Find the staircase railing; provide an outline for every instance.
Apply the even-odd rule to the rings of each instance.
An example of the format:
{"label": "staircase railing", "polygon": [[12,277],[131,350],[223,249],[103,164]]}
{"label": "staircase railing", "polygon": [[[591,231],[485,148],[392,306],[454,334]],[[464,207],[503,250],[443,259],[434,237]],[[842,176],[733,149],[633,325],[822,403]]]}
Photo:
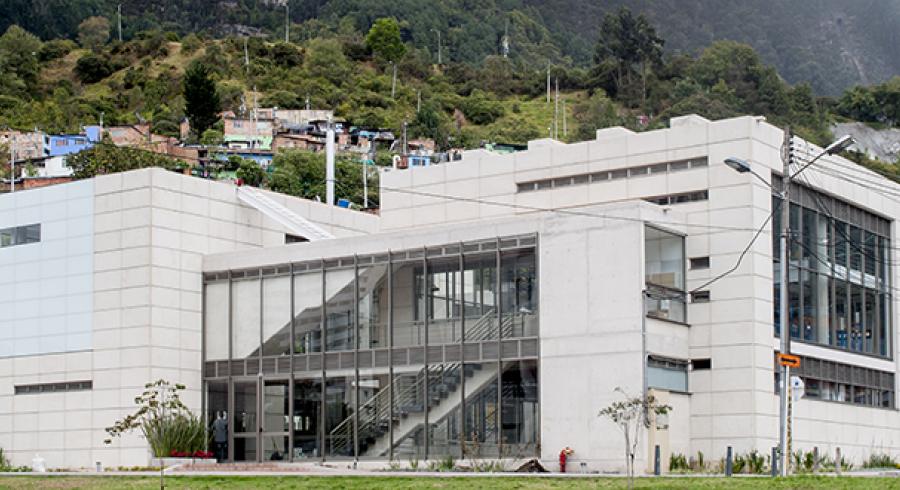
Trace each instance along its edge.
{"label": "staircase railing", "polygon": [[[394,405],[399,411],[405,408],[416,407],[421,400],[423,411],[432,393],[423,394],[426,372],[429,377],[429,387],[434,389],[440,384],[431,382],[441,376],[465,376],[461,363],[450,363],[439,366],[428,366],[417,372],[415,382],[398,389],[397,379],[392,379],[387,388],[381,390],[359,407],[359,424],[358,435],[361,440],[375,434],[379,437],[388,430],[386,425],[394,422],[395,414],[391,413],[390,393],[394,389]],[[355,415],[351,415],[329,432],[331,451],[340,454],[352,453],[353,445],[353,428]],[[476,341],[489,340],[492,336],[496,319],[496,310],[491,309],[465,330],[466,340]],[[499,330],[503,337],[512,336],[516,315],[507,315],[502,318]]]}

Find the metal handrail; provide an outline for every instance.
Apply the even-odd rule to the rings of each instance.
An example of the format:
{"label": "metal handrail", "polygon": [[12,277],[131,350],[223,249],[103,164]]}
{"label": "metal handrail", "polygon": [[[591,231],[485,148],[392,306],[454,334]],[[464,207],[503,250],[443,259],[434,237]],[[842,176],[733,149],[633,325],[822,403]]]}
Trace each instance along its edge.
{"label": "metal handrail", "polygon": [[[358,433],[363,434],[373,429],[382,422],[393,423],[393,415],[391,411],[390,394],[397,384],[397,378],[391,380],[387,389],[383,389],[359,407],[360,420]],[[412,384],[398,390],[395,396],[395,406],[400,407],[414,405],[418,400],[421,386],[424,385],[426,372],[430,376],[439,371],[441,376],[454,375],[465,376],[459,371],[463,363],[452,363],[439,366],[425,366],[416,375],[416,381]],[[349,416],[328,433],[333,448],[338,448],[345,451],[353,447],[353,425],[356,414]],[[490,309],[475,322],[470,329],[466,329],[466,340],[480,341],[489,339],[494,321],[496,317],[496,309]],[[512,334],[516,314],[503,317],[499,330],[502,337],[509,336],[503,334]],[[426,393],[422,401],[424,410],[427,403],[431,393]],[[363,419],[364,414],[370,414]],[[341,443],[335,444],[336,439]]]}

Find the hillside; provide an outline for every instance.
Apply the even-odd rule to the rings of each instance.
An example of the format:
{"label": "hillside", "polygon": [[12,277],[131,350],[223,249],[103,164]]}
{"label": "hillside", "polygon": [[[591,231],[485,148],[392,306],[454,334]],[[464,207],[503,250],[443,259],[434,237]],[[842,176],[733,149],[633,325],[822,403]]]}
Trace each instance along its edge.
{"label": "hillside", "polygon": [[[614,0],[603,2],[587,2],[576,0],[448,0],[437,2],[426,0],[398,0],[390,2],[370,0],[167,0],[151,2],[129,0],[122,2],[125,38],[133,37],[138,31],[155,28],[183,33],[206,31],[213,35],[268,34],[283,36],[284,3],[289,4],[294,38],[297,42],[326,33],[366,32],[376,18],[394,16],[402,22],[404,39],[435,57],[436,44],[434,29],[442,31],[445,60],[481,63],[487,55],[497,54],[504,31],[510,34],[510,57],[540,66],[552,63],[588,66],[604,14],[624,5],[646,14],[666,40],[666,52],[695,54],[716,40],[729,39],[751,44],[766,63],[774,65],[789,83],[809,82],[817,94],[834,96],[853,85],[879,83],[900,72],[900,2],[879,0],[817,0],[804,2],[720,0]],[[113,20],[118,2],[113,0],[7,0],[0,4],[0,31],[16,23],[45,39],[60,37],[75,38],[79,21],[90,15],[103,15]]]}

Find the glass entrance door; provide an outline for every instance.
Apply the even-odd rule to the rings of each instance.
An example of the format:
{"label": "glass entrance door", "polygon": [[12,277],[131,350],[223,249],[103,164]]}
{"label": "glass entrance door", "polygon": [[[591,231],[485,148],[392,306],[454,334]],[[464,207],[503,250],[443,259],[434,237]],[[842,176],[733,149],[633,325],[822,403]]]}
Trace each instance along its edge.
{"label": "glass entrance door", "polygon": [[233,453],[232,460],[238,462],[247,461],[254,462],[258,460],[258,439],[259,425],[257,416],[258,412],[258,400],[257,391],[259,380],[235,380],[233,387],[233,442],[232,447]]}
{"label": "glass entrance door", "polygon": [[264,380],[262,387],[261,405],[262,417],[261,433],[259,453],[261,461],[284,461],[290,459],[290,382],[286,380]]}

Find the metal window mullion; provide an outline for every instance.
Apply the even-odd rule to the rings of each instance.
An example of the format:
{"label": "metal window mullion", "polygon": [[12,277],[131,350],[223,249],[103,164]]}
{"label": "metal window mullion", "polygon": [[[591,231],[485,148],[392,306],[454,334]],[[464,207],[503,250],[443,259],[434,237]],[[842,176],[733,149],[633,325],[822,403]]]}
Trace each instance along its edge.
{"label": "metal window mullion", "polygon": [[321,392],[319,428],[321,441],[321,461],[325,463],[326,457],[326,430],[325,426],[326,420],[326,386],[327,382],[326,373],[326,291],[326,275],[325,262],[323,258],[320,263],[320,278],[321,292],[320,296],[321,300],[320,305],[320,345],[321,367],[321,381],[320,392]]}
{"label": "metal window mullion", "polygon": [[875,256],[874,260],[875,264],[874,314],[873,315],[875,324],[873,330],[872,336],[873,340],[872,345],[872,353],[875,355],[880,355],[881,337],[881,317],[880,310],[881,298],[879,285],[881,277],[881,272],[880,261],[882,253],[879,244],[879,237],[873,233],[875,243],[873,248]]}
{"label": "metal window mullion", "polygon": [[498,458],[502,455],[501,415],[502,411],[502,306],[503,296],[502,291],[500,238],[496,237],[495,262],[495,278],[497,325],[497,382],[495,423],[496,431],[496,442],[498,450]]}
{"label": "metal window mullion", "polygon": [[829,310],[829,317],[830,323],[829,327],[830,337],[828,344],[837,347],[837,324],[838,322],[836,304],[836,286],[837,282],[836,269],[836,233],[833,219],[828,219],[827,226],[830,231],[831,243],[828,244],[828,253],[830,257],[830,266],[829,297],[830,301]]}
{"label": "metal window mullion", "polygon": [[394,417],[395,413],[394,390],[393,355],[392,356],[393,346],[394,318],[393,303],[393,268],[392,253],[388,249],[388,340],[388,370],[389,378],[388,382],[389,410],[389,418],[388,422],[389,430],[389,460],[393,462],[394,456],[394,442],[393,438],[394,432]]}
{"label": "metal window mullion", "polygon": [[860,297],[861,301],[860,306],[862,352],[868,352],[867,348],[869,343],[867,337],[868,323],[866,317],[867,290],[866,285],[866,261],[867,257],[866,250],[866,230],[861,226],[859,230],[860,242],[858,243],[860,256]]}
{"label": "metal window mullion", "polygon": [[463,243],[459,241],[459,254],[458,259],[460,275],[461,312],[460,317],[460,338],[459,342],[460,354],[460,422],[459,429],[460,451],[460,457],[465,458],[466,434],[466,423],[465,410],[466,406],[465,385],[466,374],[465,353],[465,324],[466,316],[465,293],[465,264],[463,247]]}
{"label": "metal window mullion", "polygon": [[536,306],[537,318],[537,331],[536,333],[538,337],[536,367],[538,371],[537,376],[537,409],[535,443],[535,457],[540,458],[542,418],[542,406],[540,402],[542,389],[541,378],[543,372],[541,368],[540,341],[541,328],[540,321],[541,308],[540,297],[540,288],[541,284],[540,277],[540,273],[539,236],[535,233],[535,244],[533,249],[535,270],[534,293],[534,298]]}
{"label": "metal window mullion", "polygon": [[359,386],[360,382],[359,377],[359,283],[358,277],[359,277],[358,255],[354,255],[354,298],[353,309],[354,315],[352,325],[353,325],[354,351],[354,374],[355,378],[354,397],[354,460],[358,462],[359,454]]}
{"label": "metal window mullion", "polygon": [[201,420],[203,420],[205,436],[204,450],[208,451],[209,434],[209,423],[207,411],[208,391],[208,383],[206,379],[206,312],[207,284],[205,280],[201,283],[201,298],[202,304],[201,325],[201,413]]}
{"label": "metal window mullion", "polygon": [[[229,270],[228,277],[228,292],[227,296],[228,312],[228,367],[228,375],[226,392],[227,394],[227,421],[228,427],[234,428],[234,382],[232,369],[233,361],[233,295],[232,291],[233,285],[233,274]],[[227,436],[228,453],[227,457],[229,461],[234,461],[234,430],[229,430]]]}
{"label": "metal window mullion", "polygon": [[260,272],[258,272],[259,286],[259,322],[258,326],[259,346],[257,359],[258,363],[258,372],[256,381],[257,391],[257,416],[256,453],[257,461],[262,461],[262,454],[264,450],[263,444],[264,418],[264,404],[263,399],[265,395],[263,377],[263,352],[264,336],[263,332],[264,318],[264,294],[263,283],[265,279]]}
{"label": "metal window mullion", "polygon": [[288,435],[289,439],[288,444],[289,455],[288,460],[293,462],[294,450],[294,439],[295,435],[294,426],[294,392],[295,376],[294,372],[295,322],[295,316],[294,311],[295,305],[294,264],[291,262],[289,275],[290,281],[289,289],[290,299],[289,301],[290,315],[289,351],[288,349],[289,358],[288,397],[289,414]]}
{"label": "metal window mullion", "polygon": [[425,298],[424,305],[423,325],[424,331],[424,354],[423,358],[424,370],[424,429],[424,460],[428,461],[430,439],[429,416],[430,409],[429,378],[428,348],[429,340],[429,307],[430,303],[429,298],[429,289],[427,251],[427,247],[423,247],[423,257],[422,261],[423,267],[423,297]]}

